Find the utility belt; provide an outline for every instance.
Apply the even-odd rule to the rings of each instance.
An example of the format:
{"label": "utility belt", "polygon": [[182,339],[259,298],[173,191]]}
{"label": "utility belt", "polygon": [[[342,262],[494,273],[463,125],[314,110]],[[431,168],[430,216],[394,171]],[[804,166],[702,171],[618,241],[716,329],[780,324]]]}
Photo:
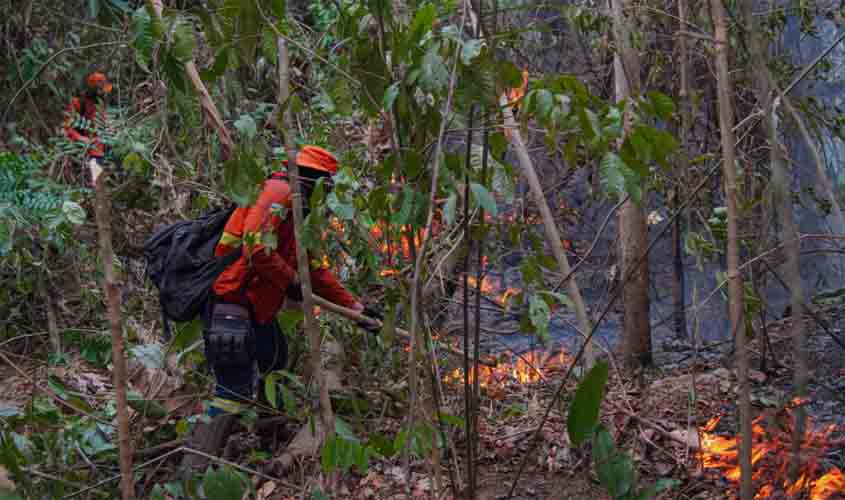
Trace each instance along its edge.
{"label": "utility belt", "polygon": [[251,312],[249,308],[238,304],[212,301],[210,312],[205,331],[205,347],[207,360],[211,366],[244,365],[251,364],[255,356],[255,335]]}

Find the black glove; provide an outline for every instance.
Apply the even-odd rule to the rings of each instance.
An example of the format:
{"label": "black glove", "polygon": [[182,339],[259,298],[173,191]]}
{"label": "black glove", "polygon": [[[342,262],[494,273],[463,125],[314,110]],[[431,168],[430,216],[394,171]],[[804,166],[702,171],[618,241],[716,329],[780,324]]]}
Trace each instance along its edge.
{"label": "black glove", "polygon": [[303,296],[301,284],[298,280],[294,280],[294,281],[290,283],[286,290],[285,294],[287,298],[299,302],[303,302]]}
{"label": "black glove", "polygon": [[[384,318],[382,313],[375,309],[369,306],[365,306],[365,307],[361,314],[370,318],[383,322]],[[365,321],[357,321],[356,325],[369,333],[376,334],[381,333],[381,327]]]}
{"label": "black glove", "polygon": [[384,318],[383,314],[378,310],[370,306],[366,306],[362,312],[363,315],[373,319],[376,319],[383,322]]}

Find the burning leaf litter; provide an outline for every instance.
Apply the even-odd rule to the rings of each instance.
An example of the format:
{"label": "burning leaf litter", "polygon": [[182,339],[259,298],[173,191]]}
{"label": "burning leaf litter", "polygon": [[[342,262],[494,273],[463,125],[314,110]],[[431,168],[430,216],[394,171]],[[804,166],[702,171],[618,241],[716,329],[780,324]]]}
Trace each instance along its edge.
{"label": "burning leaf litter", "polygon": [[[795,424],[795,416],[791,410],[801,402],[795,401],[783,411],[777,414],[775,423],[762,414],[752,422],[752,455],[753,479],[756,489],[755,499],[767,499],[779,489],[791,496],[807,491],[809,500],[828,500],[838,493],[845,493],[845,474],[836,466],[824,472],[821,461],[837,444],[829,438],[838,429],[834,424],[820,431],[813,430],[813,421],[807,418],[807,429],[801,447],[802,462],[799,477],[794,481],[789,481],[787,472],[791,458],[792,431]],[[716,416],[700,428],[702,450],[699,456],[705,469],[720,471],[734,488],[738,488],[741,472],[738,464],[739,436],[726,437],[717,435],[714,431],[723,416]],[[845,431],[845,427],[838,430]]]}
{"label": "burning leaf litter", "polygon": [[[535,383],[544,379],[553,372],[560,371],[566,367],[571,360],[569,356],[562,352],[550,355],[539,351],[531,351],[519,356],[513,356],[510,362],[501,363],[495,367],[479,366],[479,386],[483,389],[499,389],[510,384],[526,385]],[[448,384],[464,384],[464,373],[462,369],[455,369],[444,377],[444,382]],[[474,382],[474,374],[471,370],[469,381]]]}

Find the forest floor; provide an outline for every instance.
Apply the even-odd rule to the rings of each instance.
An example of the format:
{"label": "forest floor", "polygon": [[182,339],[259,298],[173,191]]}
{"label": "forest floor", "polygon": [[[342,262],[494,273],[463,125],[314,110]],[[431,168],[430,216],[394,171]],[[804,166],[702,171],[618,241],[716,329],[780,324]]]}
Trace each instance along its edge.
{"label": "forest floor", "polygon": [[[708,443],[715,439],[730,440],[735,435],[737,383],[729,362],[693,359],[680,368],[648,370],[631,381],[613,365],[600,418],[619,446],[634,458],[641,486],[666,478],[678,479],[677,487],[660,494],[659,498],[693,499],[732,498],[734,489],[728,471],[736,462],[729,450],[718,457]],[[540,381],[527,383],[507,378],[483,387],[480,415],[479,499],[505,498],[522,460],[528,457],[527,467],[513,498],[611,498],[599,486],[587,451],[572,447],[567,437],[565,411],[576,385],[570,381],[534,446],[532,437],[565,370],[552,368]],[[830,335],[839,333],[845,305],[815,307],[825,327],[805,316],[809,334],[811,378],[807,402],[813,439],[807,460],[814,465],[807,492],[822,473],[845,466],[845,396],[845,353]],[[771,445],[759,466],[762,471],[758,487],[771,483],[769,498],[779,498],[784,488],[778,479],[788,455],[787,435],[791,424],[790,396],[792,365],[791,318],[767,324],[770,343],[766,372],[752,369],[752,401],[761,429],[760,443]],[[78,353],[66,353],[67,362],[60,366],[45,367],[24,356],[7,353],[7,362],[0,366],[0,412],[20,410],[32,401],[37,388],[57,401],[62,399],[65,412],[104,402],[112,389],[108,368],[97,368]],[[304,493],[325,481],[317,461],[309,457],[282,467],[279,457],[302,423],[276,418],[271,425],[256,425],[232,435],[222,457],[262,474],[252,476],[258,499],[303,498]],[[143,461],[183,444],[184,436],[174,436],[169,442],[156,433],[161,424],[175,424],[201,411],[200,396],[175,373],[149,369],[135,360],[130,367],[131,389],[164,408],[164,415],[140,407],[133,412],[133,428],[138,430],[136,461]],[[404,497],[406,486],[400,455],[391,458],[373,457],[365,474],[354,468],[339,479],[331,499],[383,499]],[[406,421],[405,402],[391,397],[397,387],[375,380],[354,389],[371,409],[356,430],[363,441],[377,434],[393,436]],[[434,479],[426,458],[413,459],[410,490],[415,498],[433,498]],[[139,485],[152,485],[178,470],[178,454],[169,460],[139,473]],[[446,381],[444,387],[443,412],[461,415],[463,384]],[[761,345],[755,339],[751,344],[755,368],[760,368]],[[457,432],[453,449],[463,458],[466,444]],[[347,368],[349,381],[362,375],[353,361]],[[704,443],[708,469],[703,469],[698,444]],[[440,474],[448,484],[449,474],[445,465]],[[450,451],[442,462],[454,464]],[[467,477],[461,464],[460,478]]]}

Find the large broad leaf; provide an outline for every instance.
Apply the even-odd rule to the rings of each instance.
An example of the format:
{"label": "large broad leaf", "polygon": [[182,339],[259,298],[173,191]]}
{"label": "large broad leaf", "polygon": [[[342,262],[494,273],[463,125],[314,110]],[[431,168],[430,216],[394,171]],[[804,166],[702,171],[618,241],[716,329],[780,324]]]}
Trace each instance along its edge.
{"label": "large broad leaf", "polygon": [[355,207],[349,203],[344,203],[339,200],[336,192],[333,191],[328,194],[326,198],[326,204],[331,211],[344,220],[352,220],[355,215]]}
{"label": "large broad leaf", "polygon": [[156,26],[157,20],[154,20],[145,5],[136,10],[132,17],[132,46],[135,51],[135,59],[139,66],[146,71],[150,71],[148,67],[152,54],[153,48],[159,38],[160,26]]}
{"label": "large broad leaf", "polygon": [[78,203],[70,201],[65,201],[62,205],[62,212],[64,212],[65,216],[70,223],[76,226],[80,226],[85,223],[85,209]]}
{"label": "large broad leaf", "polygon": [[386,91],[385,91],[382,102],[382,106],[384,107],[385,111],[390,111],[396,99],[399,94],[400,88],[399,81],[390,85]]}
{"label": "large broad leaf", "polygon": [[235,471],[227,467],[221,467],[215,471],[210,466],[206,472],[203,479],[203,489],[206,497],[210,500],[224,500],[241,499],[246,491],[246,485],[243,477]]}
{"label": "large broad leaf", "polygon": [[244,113],[233,124],[239,135],[245,139],[250,140],[254,139],[257,133],[257,125],[254,119],[251,115]]}
{"label": "large broad leaf", "polygon": [[634,465],[630,458],[624,455],[614,455],[608,461],[596,464],[597,474],[600,482],[607,490],[611,497],[616,498],[621,498],[631,492],[636,480]]}
{"label": "large broad leaf", "polygon": [[352,430],[348,423],[347,423],[342,419],[336,416],[335,421],[335,431],[337,435],[348,441],[355,442],[360,442],[359,438],[355,434]]}
{"label": "large broad leaf", "polygon": [[439,54],[437,45],[433,44],[426,53],[422,61],[420,70],[419,83],[422,90],[435,93],[446,87],[448,83],[449,76],[444,59]]}
{"label": "large broad leaf", "polygon": [[169,50],[174,59],[184,64],[192,60],[195,43],[192,25],[186,21],[180,19],[175,24],[172,33],[172,42]]}
{"label": "large broad leaf", "polygon": [[399,212],[395,213],[391,218],[391,224],[396,225],[405,225],[410,219],[413,206],[414,197],[414,190],[409,186],[405,186],[403,193],[403,202]]}
{"label": "large broad leaf", "polygon": [[478,204],[494,217],[498,214],[497,206],[495,200],[489,191],[483,186],[477,183],[471,183],[470,188],[474,198]]}
{"label": "large broad leaf", "polygon": [[226,195],[241,206],[251,206],[255,201],[261,188],[265,175],[254,153],[248,150],[238,150],[224,165],[224,186]]}
{"label": "large broad leaf", "polygon": [[639,201],[642,195],[642,191],[640,177],[624,162],[620,156],[613,152],[609,152],[605,154],[600,163],[600,170],[601,180],[604,185],[606,190],[621,197],[627,194],[635,201]]}
{"label": "large broad leaf", "polygon": [[643,106],[649,113],[660,119],[666,120],[670,118],[674,112],[675,108],[674,104],[671,98],[661,92],[651,91],[646,94],[647,99],[647,106]]}
{"label": "large broad leaf", "polygon": [[578,446],[591,436],[598,423],[600,407],[603,398],[608,376],[608,366],[606,362],[600,360],[590,371],[577,388],[568,416],[567,426],[569,437],[572,443]]}
{"label": "large broad leaf", "polygon": [[173,340],[172,347],[176,352],[181,352],[193,344],[199,339],[202,332],[202,325],[201,320],[198,318],[188,323],[180,325]]}

